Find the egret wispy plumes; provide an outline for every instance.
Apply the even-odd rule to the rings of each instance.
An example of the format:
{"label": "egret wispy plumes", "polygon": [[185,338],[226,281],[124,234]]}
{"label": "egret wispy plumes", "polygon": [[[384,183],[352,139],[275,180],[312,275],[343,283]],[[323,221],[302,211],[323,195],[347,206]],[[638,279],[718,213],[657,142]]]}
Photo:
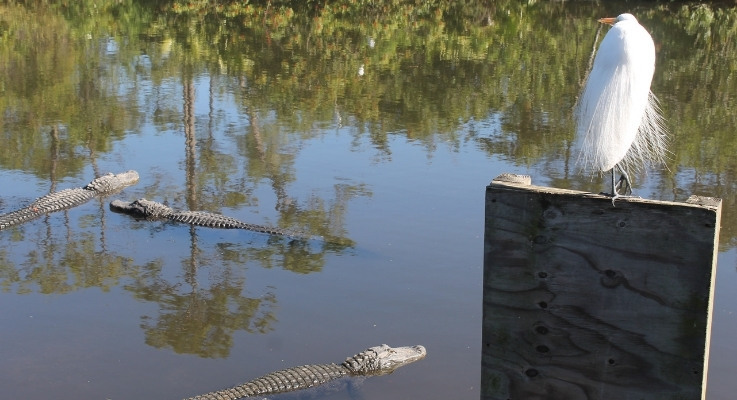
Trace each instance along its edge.
{"label": "egret wispy plumes", "polygon": [[618,197],[617,187],[624,185],[624,194],[631,190],[626,171],[639,169],[650,163],[664,163],[667,137],[657,100],[650,90],[655,64],[655,47],[650,35],[631,14],[622,14],[615,18],[602,18],[598,22],[614,24],[602,41],[596,54],[592,68],[576,107],[577,134],[581,141],[581,150],[578,161],[584,168],[593,172],[603,172],[619,168],[622,173],[619,183],[615,185],[613,177],[612,197]]}

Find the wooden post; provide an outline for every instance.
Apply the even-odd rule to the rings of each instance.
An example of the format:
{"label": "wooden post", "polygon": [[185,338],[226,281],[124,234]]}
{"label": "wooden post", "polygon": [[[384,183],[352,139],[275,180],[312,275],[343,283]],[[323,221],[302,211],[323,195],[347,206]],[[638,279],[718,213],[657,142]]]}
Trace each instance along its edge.
{"label": "wooden post", "polygon": [[694,196],[686,204],[633,198],[618,199],[614,207],[609,197],[576,191],[531,186],[529,176],[503,174],[486,188],[485,252],[484,263],[481,399],[569,399],[705,399],[705,394],[721,200]]}

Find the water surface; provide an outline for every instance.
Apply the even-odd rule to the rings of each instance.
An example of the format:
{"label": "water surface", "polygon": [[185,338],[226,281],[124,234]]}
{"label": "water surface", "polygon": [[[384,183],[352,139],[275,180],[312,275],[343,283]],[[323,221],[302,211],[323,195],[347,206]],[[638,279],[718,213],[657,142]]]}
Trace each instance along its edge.
{"label": "water surface", "polygon": [[[709,399],[733,398],[735,298],[734,148],[734,9],[689,5],[564,3],[475,5],[440,13],[402,8],[386,15],[371,9],[355,15],[326,8],[322,14],[305,16],[285,10],[187,13],[125,1],[97,8],[1,5],[1,76],[0,212],[14,210],[51,191],[82,186],[98,174],[136,169],[141,182],[119,193],[0,232],[0,336],[5,344],[0,364],[0,385],[9,399],[180,398],[240,383],[274,370],[307,363],[335,362],[382,342],[395,346],[421,344],[429,350],[427,358],[387,376],[368,379],[348,389],[314,393],[314,397],[336,399],[479,398],[484,197],[486,184],[503,172],[530,174],[535,184],[599,192],[607,179],[585,175],[576,170],[571,114],[599,29],[594,19],[631,10],[651,32],[659,48],[654,91],[660,98],[673,138],[668,165],[634,174],[635,190],[644,197],[681,201],[694,194],[724,198],[710,366]],[[250,222],[309,232],[327,238],[302,243],[245,231],[216,230],[156,221],[141,221],[108,211],[108,201],[142,197],[166,203],[176,209],[207,209]]]}

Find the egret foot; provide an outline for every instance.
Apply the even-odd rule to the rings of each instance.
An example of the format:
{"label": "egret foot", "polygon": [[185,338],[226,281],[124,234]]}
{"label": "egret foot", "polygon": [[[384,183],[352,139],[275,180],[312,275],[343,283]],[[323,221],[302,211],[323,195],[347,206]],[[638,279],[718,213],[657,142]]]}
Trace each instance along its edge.
{"label": "egret foot", "polygon": [[601,193],[608,196],[611,196],[611,199],[613,207],[615,207],[615,200],[622,198],[640,198],[640,196],[630,195],[626,195],[617,193],[613,195],[612,195],[608,193]]}
{"label": "egret foot", "polygon": [[[638,196],[632,196],[632,189],[629,178],[627,174],[622,167],[617,164],[612,169],[611,181],[612,193],[601,192],[602,195],[610,196],[612,199],[612,205],[615,206],[615,200],[619,198],[628,197],[640,197]],[[615,169],[619,169],[621,174],[618,180],[615,181]],[[625,190],[621,193],[618,191],[623,189]]]}

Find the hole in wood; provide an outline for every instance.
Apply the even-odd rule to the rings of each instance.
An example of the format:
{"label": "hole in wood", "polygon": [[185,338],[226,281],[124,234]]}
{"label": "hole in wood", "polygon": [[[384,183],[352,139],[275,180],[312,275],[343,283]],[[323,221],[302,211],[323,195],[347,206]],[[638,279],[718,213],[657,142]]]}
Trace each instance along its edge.
{"label": "hole in wood", "polygon": [[562,213],[556,209],[549,209],[543,212],[543,217],[550,220],[555,219]]}
{"label": "hole in wood", "polygon": [[531,368],[527,370],[526,369],[525,374],[529,377],[534,377],[538,375],[538,371],[535,369]]}
{"label": "hole in wood", "polygon": [[544,309],[547,308],[548,304],[546,303],[548,302],[542,301],[538,303],[539,306]]}
{"label": "hole in wood", "polygon": [[545,335],[546,334],[549,332],[548,328],[544,326],[537,326],[535,329],[535,331],[539,334]]}
{"label": "hole in wood", "polygon": [[613,288],[619,286],[625,280],[621,272],[609,269],[603,271],[604,276],[602,277],[601,282],[603,286],[609,288]]}
{"label": "hole in wood", "polygon": [[544,244],[549,242],[547,241],[549,241],[547,237],[543,235],[537,235],[533,240],[534,243],[537,244]]}

